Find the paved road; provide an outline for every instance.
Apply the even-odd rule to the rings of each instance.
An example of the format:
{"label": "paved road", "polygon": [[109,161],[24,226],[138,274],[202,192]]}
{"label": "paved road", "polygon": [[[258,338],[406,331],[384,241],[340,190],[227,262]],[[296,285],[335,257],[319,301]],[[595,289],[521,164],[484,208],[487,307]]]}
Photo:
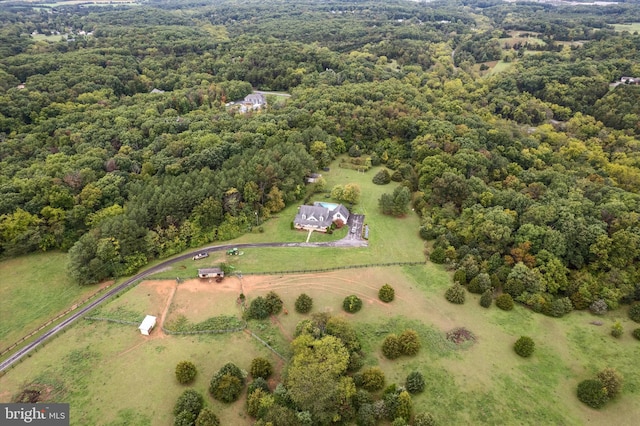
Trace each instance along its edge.
{"label": "paved road", "polygon": [[273,247],[363,247],[367,245],[367,241],[348,240],[345,239],[332,242],[316,243],[266,243],[244,244],[233,244],[207,247],[165,261],[144,271],[139,273],[113,288],[87,305],[77,310],[66,319],[57,325],[17,351],[4,361],[0,363],[0,371],[4,371],[23,357],[49,339],[67,327],[75,321],[111,297],[131,286],[138,281],[159,272],[173,263],[191,258],[198,253],[207,252],[225,251],[232,248]]}

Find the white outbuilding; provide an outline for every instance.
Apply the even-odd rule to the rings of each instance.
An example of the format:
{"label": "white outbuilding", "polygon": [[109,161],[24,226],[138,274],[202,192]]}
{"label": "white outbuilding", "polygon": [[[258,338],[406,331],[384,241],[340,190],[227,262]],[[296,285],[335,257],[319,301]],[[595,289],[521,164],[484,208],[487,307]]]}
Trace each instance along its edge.
{"label": "white outbuilding", "polygon": [[145,335],[149,335],[151,331],[154,327],[156,324],[156,316],[147,315],[146,316],[139,327],[141,334]]}

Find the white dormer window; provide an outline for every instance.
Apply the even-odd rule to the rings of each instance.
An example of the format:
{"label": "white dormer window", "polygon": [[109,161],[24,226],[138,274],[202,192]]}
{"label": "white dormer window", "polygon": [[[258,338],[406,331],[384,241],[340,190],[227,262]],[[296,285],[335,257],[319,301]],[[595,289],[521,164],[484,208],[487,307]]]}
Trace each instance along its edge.
{"label": "white dormer window", "polygon": [[306,220],[306,216],[304,213],[302,216],[302,220]]}

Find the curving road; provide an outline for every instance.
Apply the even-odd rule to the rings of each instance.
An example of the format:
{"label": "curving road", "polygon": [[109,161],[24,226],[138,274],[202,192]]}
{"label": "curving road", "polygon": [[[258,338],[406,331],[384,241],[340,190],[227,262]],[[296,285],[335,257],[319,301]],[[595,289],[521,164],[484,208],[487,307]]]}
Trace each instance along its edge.
{"label": "curving road", "polygon": [[367,242],[360,240],[349,240],[344,239],[333,242],[315,243],[259,243],[233,244],[208,247],[184,254],[162,262],[148,269],[133,276],[127,280],[111,289],[88,304],[74,312],[73,314],[40,336],[11,355],[5,360],[0,363],[0,371],[4,371],[47,340],[102,303],[116,294],[131,286],[138,281],[159,272],[165,268],[176,262],[189,259],[198,253],[207,252],[225,251],[232,248],[279,247],[362,247],[367,246]]}

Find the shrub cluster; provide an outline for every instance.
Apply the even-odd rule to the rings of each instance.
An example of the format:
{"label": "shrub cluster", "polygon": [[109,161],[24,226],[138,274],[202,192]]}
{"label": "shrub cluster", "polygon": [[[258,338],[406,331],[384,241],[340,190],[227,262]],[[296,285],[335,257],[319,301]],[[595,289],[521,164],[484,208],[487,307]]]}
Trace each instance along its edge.
{"label": "shrub cluster", "polygon": [[372,392],[378,391],[384,387],[385,380],[385,376],[383,371],[379,367],[375,366],[376,367],[371,367],[364,370],[360,373],[362,383],[361,386],[366,390]]}
{"label": "shrub cluster", "polygon": [[253,378],[261,378],[266,379],[272,375],[273,371],[273,367],[271,363],[266,359],[261,357],[256,357],[251,362],[250,369],[250,373]]}
{"label": "shrub cluster", "polygon": [[617,321],[612,325],[611,330],[611,335],[614,337],[618,338],[622,336],[624,332],[624,330],[622,324],[618,321]]}
{"label": "shrub cluster", "polygon": [[445,298],[450,302],[456,304],[464,304],[466,295],[465,290],[461,285],[456,283],[451,287],[448,288],[445,293]]}
{"label": "shrub cluster", "polygon": [[629,318],[635,322],[640,323],[640,302],[635,302],[630,308],[628,312],[628,314]]}
{"label": "shrub cluster", "polygon": [[384,185],[390,183],[391,179],[391,175],[389,173],[386,169],[382,169],[373,177],[372,182],[375,184],[380,185]]}
{"label": "shrub cluster", "polygon": [[477,294],[481,294],[488,290],[492,287],[492,283],[489,274],[485,273],[479,273],[468,283],[467,288],[469,292]]}
{"label": "shrub cluster", "polygon": [[431,413],[420,413],[415,416],[413,425],[416,426],[436,426],[437,423],[434,417]]}
{"label": "shrub cluster", "polygon": [[636,339],[640,340],[640,328],[637,328],[633,330],[632,334]]}
{"label": "shrub cluster", "polygon": [[425,386],[425,381],[424,377],[420,372],[414,371],[409,374],[406,379],[405,383],[405,387],[410,394],[415,394],[420,393],[424,390]]}
{"label": "shrub cluster", "polygon": [[489,289],[484,292],[481,297],[479,302],[481,306],[485,308],[489,308],[491,305],[493,301],[493,291]]}
{"label": "shrub cluster", "polygon": [[596,315],[603,315],[607,313],[608,307],[606,303],[603,299],[597,299],[591,304],[589,308],[592,313]]}
{"label": "shrub cluster", "polygon": [[464,268],[460,268],[455,271],[453,279],[455,283],[456,282],[462,285],[466,285],[467,283],[466,275],[466,271]]}
{"label": "shrub cluster", "polygon": [[588,379],[579,383],[577,389],[577,396],[579,400],[593,408],[598,409],[602,407],[610,400],[616,397],[622,389],[622,378],[616,370],[611,368],[606,368],[598,373],[596,379]]}
{"label": "shrub cluster", "polygon": [[188,361],[182,361],[177,364],[175,371],[176,378],[180,384],[186,384],[192,382],[195,377],[197,373],[196,367],[192,362]]}
{"label": "shrub cluster", "polygon": [[577,395],[579,400],[593,408],[601,408],[607,401],[606,391],[602,382],[595,379],[588,379],[579,383],[577,389]]}
{"label": "shrub cluster", "polygon": [[363,304],[361,299],[359,298],[355,295],[350,295],[345,298],[343,302],[343,309],[347,312],[351,313],[355,313],[359,311],[361,309]]}
{"label": "shrub cluster", "polygon": [[509,294],[505,293],[503,294],[502,294],[496,298],[495,303],[497,307],[503,310],[508,311],[512,310],[514,306],[513,298]]}
{"label": "shrub cluster", "polygon": [[378,296],[380,300],[386,303],[388,303],[394,300],[395,296],[395,290],[388,284],[384,284],[380,289],[378,293]]}
{"label": "shrub cluster", "polygon": [[313,304],[313,299],[305,293],[301,293],[297,298],[295,304],[295,308],[298,313],[305,314],[311,311]]}
{"label": "shrub cluster", "polygon": [[535,343],[529,336],[523,336],[518,339],[514,345],[514,351],[522,357],[529,357],[533,354],[535,347]]}
{"label": "shrub cluster", "polygon": [[270,315],[275,315],[282,311],[283,304],[282,299],[275,292],[271,291],[265,297],[259,296],[252,301],[249,308],[246,313],[247,319],[256,319],[260,320],[265,319]]}
{"label": "shrub cluster", "polygon": [[210,383],[209,392],[214,398],[223,402],[229,403],[237,400],[244,386],[244,374],[234,363],[227,363],[214,375]]}
{"label": "shrub cluster", "polygon": [[208,408],[205,408],[200,411],[195,423],[195,426],[220,426],[220,421],[219,419],[212,410]]}
{"label": "shrub cluster", "polygon": [[418,354],[421,344],[418,335],[414,330],[407,329],[398,336],[394,334],[388,335],[385,339],[382,346],[382,351],[384,356],[389,359],[395,359],[402,355],[412,356]]}
{"label": "shrub cluster", "polygon": [[187,389],[179,397],[174,407],[173,413],[176,417],[174,421],[174,425],[186,425],[193,424],[196,420],[202,409],[204,404],[204,397],[198,392],[191,389]]}

